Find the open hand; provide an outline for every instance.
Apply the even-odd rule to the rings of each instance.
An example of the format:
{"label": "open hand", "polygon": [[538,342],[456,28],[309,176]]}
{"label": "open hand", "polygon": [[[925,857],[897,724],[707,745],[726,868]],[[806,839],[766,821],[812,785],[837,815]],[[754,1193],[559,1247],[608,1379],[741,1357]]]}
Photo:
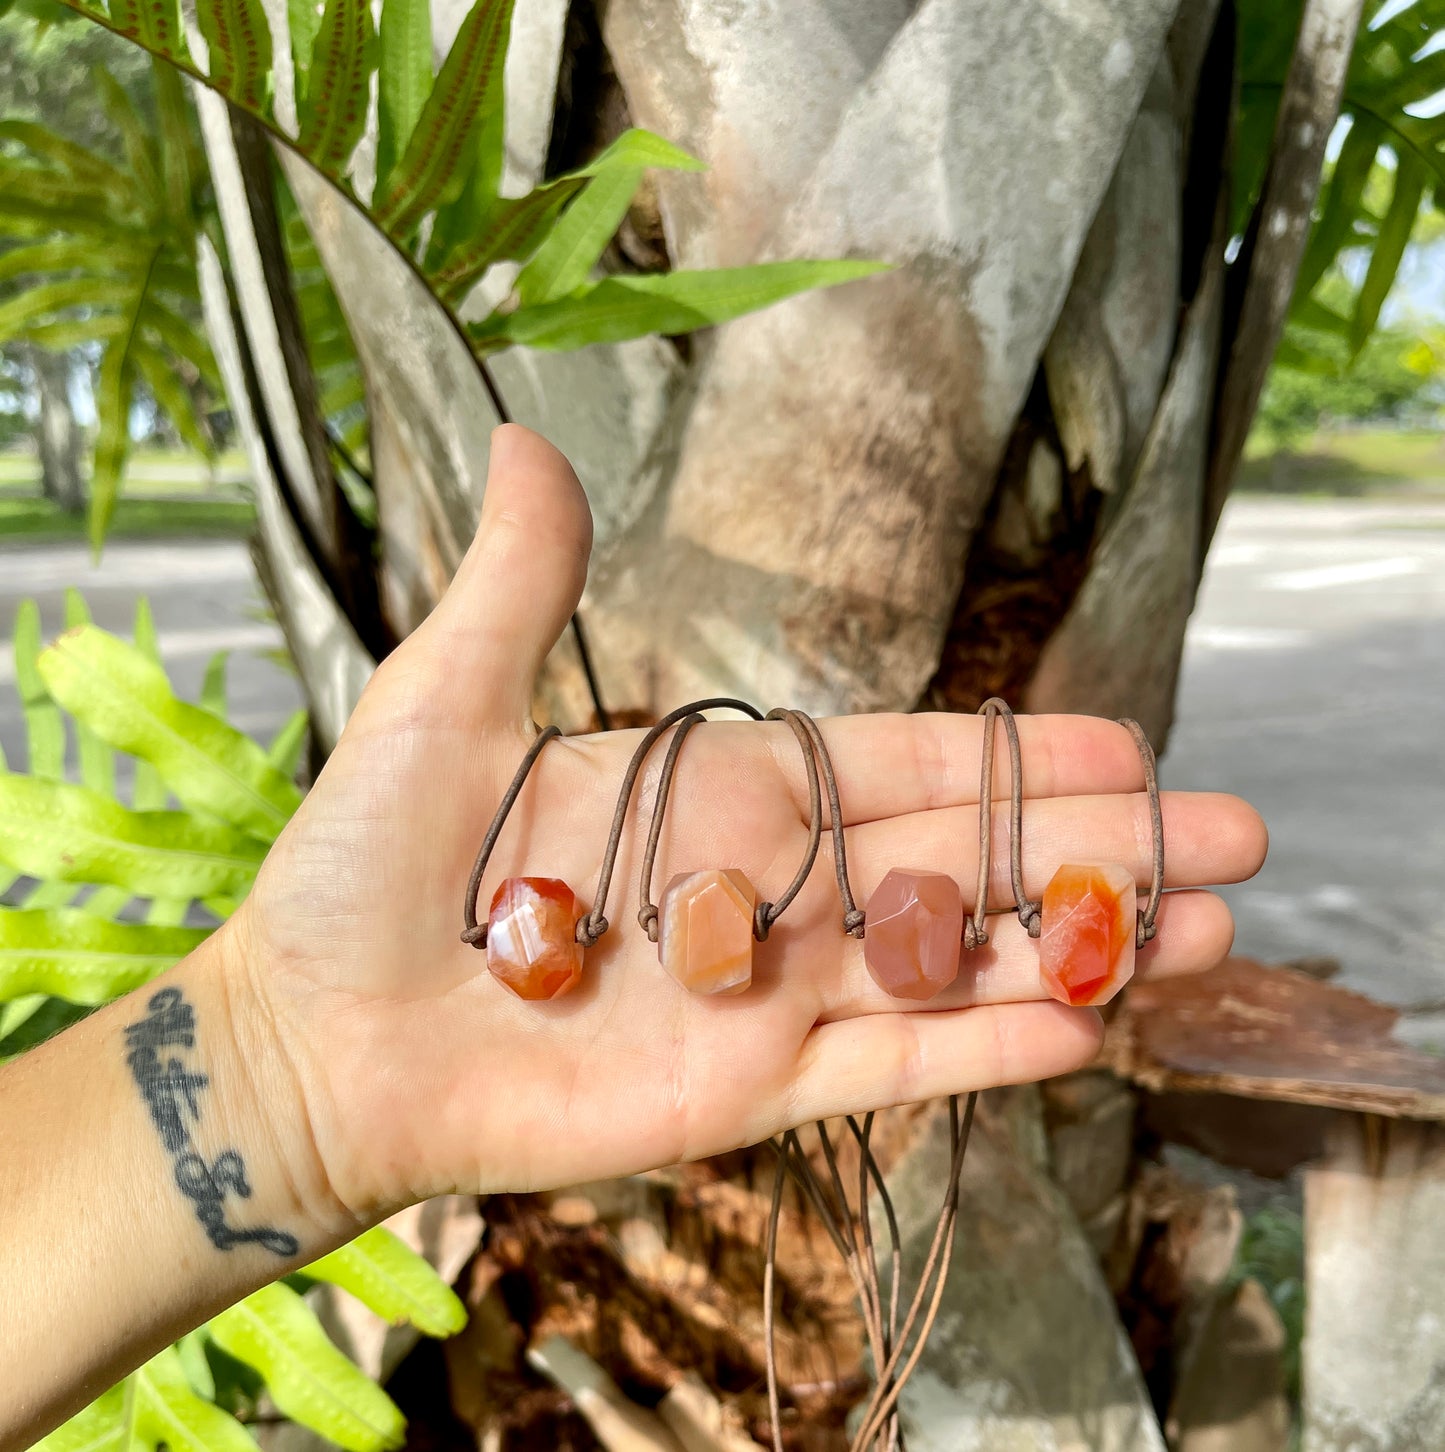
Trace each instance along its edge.
{"label": "open hand", "polygon": [[[1048,1001],[1039,983],[1038,950],[1011,915],[992,920],[990,946],[965,956],[955,985],[923,1005],[889,999],[866,973],[862,944],[845,936],[827,844],[807,885],[755,956],[753,987],[734,999],[692,996],[666,974],[634,915],[637,875],[662,747],[639,783],[606,909],[614,927],[587,955],[581,986],[553,1003],[523,1002],[491,978],[484,954],[460,941],[463,892],[478,843],[530,739],[533,680],[580,597],[591,539],[587,505],[567,461],[537,436],[510,425],[496,433],[480,530],[452,586],[432,617],[380,667],[335,752],[226,933],[276,1031],[273,1070],[294,1081],[326,1178],[345,1207],[367,1218],[436,1192],[543,1189],[720,1152],[813,1119],[1063,1073],[1087,1063],[1100,1043],[1099,1015]],[[982,720],[951,715],[875,715],[823,722],[841,788],[852,880],[861,905],[891,867],[944,871],[973,893]],[[787,725],[713,722],[694,731],[682,756],[658,859],[657,889],[678,870],[740,867],[767,897],[787,884],[804,852],[810,816],[802,756]],[[1023,864],[1031,897],[1064,861],[1119,861],[1148,885],[1150,829],[1139,758],[1125,729],[1094,718],[1020,718],[1025,792]],[[502,876],[561,877],[590,907],[620,780],[640,733],[614,732],[548,744],[503,832],[481,893],[482,913]],[[1141,976],[1205,970],[1230,949],[1231,914],[1205,884],[1242,880],[1261,866],[1267,835],[1255,811],[1232,796],[1165,794],[1168,888]],[[994,851],[995,906],[1010,906],[1007,851]],[[1006,753],[1000,748],[995,790],[1006,798]]]}

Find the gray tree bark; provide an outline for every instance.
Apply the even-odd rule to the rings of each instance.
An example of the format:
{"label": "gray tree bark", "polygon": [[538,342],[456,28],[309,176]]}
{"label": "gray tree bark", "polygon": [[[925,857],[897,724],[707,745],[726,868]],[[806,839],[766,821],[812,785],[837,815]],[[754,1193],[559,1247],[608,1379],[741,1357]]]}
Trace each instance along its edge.
{"label": "gray tree bark", "polygon": [[28,361],[35,376],[39,401],[39,416],[36,437],[43,494],[68,514],[84,513],[87,495],[82,465],[85,451],[83,433],[76,419],[70,396],[73,368],[69,356],[34,348],[28,350]]}

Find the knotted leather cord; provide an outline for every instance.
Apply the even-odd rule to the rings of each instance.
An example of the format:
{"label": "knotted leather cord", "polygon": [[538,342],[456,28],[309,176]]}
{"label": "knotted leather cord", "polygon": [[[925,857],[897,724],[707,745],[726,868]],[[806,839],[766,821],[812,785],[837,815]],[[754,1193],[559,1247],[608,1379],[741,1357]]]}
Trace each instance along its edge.
{"label": "knotted leather cord", "polygon": [[1145,908],[1137,913],[1136,948],[1142,948],[1156,936],[1156,921],[1164,884],[1165,870],[1164,832],[1155,753],[1147,736],[1138,722],[1130,718],[1121,718],[1120,722],[1130,733],[1140,754],[1151,814],[1152,852],[1151,884]]}
{"label": "knotted leather cord", "polygon": [[[760,901],[754,910],[753,931],[757,941],[766,941],[772,927],[803,887],[815,864],[822,836],[822,797],[818,766],[811,737],[798,712],[779,707],[763,718],[769,721],[782,720],[787,722],[797,738],[803,755],[810,796],[810,827],[808,844],[802,861],[792,881],[776,902]],[[682,746],[689,732],[705,718],[695,711],[678,722],[659,780],[639,881],[639,922],[652,942],[659,938],[658,907],[652,898],[652,884],[655,873],[655,861],[665,814]]]}
{"label": "knotted leather cord", "polygon": [[1040,904],[1028,899],[1024,890],[1022,866],[1022,824],[1023,792],[1021,754],[1015,718],[1011,708],[999,697],[987,699],[978,710],[984,721],[979,807],[979,869],[974,913],[964,928],[964,946],[969,950],[985,946],[990,940],[985,926],[991,877],[992,823],[992,787],[996,720],[1003,719],[1010,760],[1010,866],[1015,909],[1021,924],[1032,939],[1041,936]]}
{"label": "knotted leather cord", "polygon": [[835,875],[844,910],[844,930],[852,938],[864,937],[866,915],[857,905],[850,883],[847,864],[845,830],[836,775],[824,737],[816,722],[805,712],[795,710],[793,714],[801,722],[808,734],[828,799],[833,846]]}
{"label": "knotted leather cord", "polygon": [[521,791],[536,760],[548,742],[562,733],[556,725],[550,725],[539,733],[522,760],[491,822],[475,861],[468,883],[464,900],[464,929],[461,940],[480,949],[486,946],[488,928],[486,922],[478,923],[477,898],[489,859],[509,813]]}
{"label": "knotted leather cord", "polygon": [[688,716],[712,709],[733,709],[757,721],[763,717],[753,705],[736,698],[719,697],[701,700],[676,708],[658,721],[647,733],[636,749],[626,771],[616,804],[606,847],[593,908],[578,924],[578,940],[586,947],[592,946],[607,932],[610,925],[605,915],[605,906],[629,806],[637,778],[650,752],[664,733]]}

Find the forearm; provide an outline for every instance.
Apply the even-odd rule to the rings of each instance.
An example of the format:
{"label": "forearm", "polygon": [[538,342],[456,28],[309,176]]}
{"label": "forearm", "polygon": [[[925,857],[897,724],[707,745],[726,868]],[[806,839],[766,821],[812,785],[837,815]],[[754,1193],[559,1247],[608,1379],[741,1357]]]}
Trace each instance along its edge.
{"label": "forearm", "polygon": [[185,1331],[257,1287],[326,1252],[361,1229],[330,1196],[296,1092],[222,934],[170,972],[0,1071],[0,1240],[4,1261],[0,1323],[0,1449],[25,1446]]}

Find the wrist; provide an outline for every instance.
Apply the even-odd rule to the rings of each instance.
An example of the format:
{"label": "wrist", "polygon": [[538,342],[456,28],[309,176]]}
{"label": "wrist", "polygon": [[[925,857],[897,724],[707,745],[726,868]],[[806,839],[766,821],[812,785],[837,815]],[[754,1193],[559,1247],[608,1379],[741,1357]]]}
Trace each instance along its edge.
{"label": "wrist", "polygon": [[[213,1093],[212,1126],[202,1137],[211,1153],[235,1155],[222,1169],[244,1167],[240,1177],[248,1193],[222,1205],[223,1219],[218,1230],[206,1232],[221,1249],[240,1232],[274,1229],[278,1249],[289,1239],[295,1243],[294,1259],[309,1260],[356,1236],[371,1223],[371,1218],[338,1195],[319,1144],[303,1083],[279,1029],[273,1005],[263,989],[242,917],[222,927],[171,975],[157,982],[157,988],[173,985],[195,1005],[197,1052]],[[215,1222],[216,1207],[197,1204],[203,1216]],[[144,1004],[154,995],[137,995]]]}

